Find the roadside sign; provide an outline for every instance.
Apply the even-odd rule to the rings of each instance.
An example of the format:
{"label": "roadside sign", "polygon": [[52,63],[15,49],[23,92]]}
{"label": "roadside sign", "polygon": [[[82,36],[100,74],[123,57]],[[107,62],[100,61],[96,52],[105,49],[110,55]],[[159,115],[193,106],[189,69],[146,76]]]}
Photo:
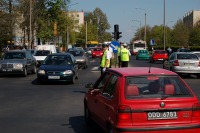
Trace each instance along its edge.
{"label": "roadside sign", "polygon": [[154,39],[151,39],[150,41],[150,45],[155,45],[155,43]]}
{"label": "roadside sign", "polygon": [[117,53],[118,51],[117,52],[118,48],[119,46],[120,48],[120,43],[117,41],[112,41],[110,45],[110,46],[113,50],[113,53]]}

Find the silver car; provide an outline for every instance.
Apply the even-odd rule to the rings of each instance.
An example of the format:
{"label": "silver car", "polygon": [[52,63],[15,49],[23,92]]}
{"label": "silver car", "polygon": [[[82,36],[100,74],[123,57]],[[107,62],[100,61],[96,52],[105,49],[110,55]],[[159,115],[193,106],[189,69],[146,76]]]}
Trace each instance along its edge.
{"label": "silver car", "polygon": [[199,59],[197,55],[191,52],[175,52],[171,54],[168,60],[166,60],[163,64],[163,68],[173,71],[180,74],[193,74],[197,75],[198,78],[200,78],[200,63]]}
{"label": "silver car", "polygon": [[0,61],[0,74],[20,74],[24,76],[27,76],[28,73],[32,73],[35,74],[36,72],[36,59],[31,55],[29,51],[25,50],[11,50],[5,53]]}

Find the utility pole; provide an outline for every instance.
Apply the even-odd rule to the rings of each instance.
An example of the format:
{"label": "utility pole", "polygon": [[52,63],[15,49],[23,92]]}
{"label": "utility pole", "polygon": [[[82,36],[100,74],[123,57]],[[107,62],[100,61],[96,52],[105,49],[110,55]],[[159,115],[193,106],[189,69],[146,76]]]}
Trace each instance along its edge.
{"label": "utility pole", "polygon": [[30,4],[29,7],[30,5],[29,12],[30,12],[29,15],[30,15],[29,18],[29,42],[28,49],[31,49],[31,45],[32,39],[31,35],[32,27],[31,29],[32,24],[31,26],[31,21],[32,17],[31,19],[32,13],[32,9],[31,11],[32,5],[32,0],[30,0]]}
{"label": "utility pole", "polygon": [[164,38],[166,37],[165,34],[166,34],[165,31],[165,0],[164,1],[164,18],[163,22],[164,20],[163,25],[163,32],[164,42],[164,51],[166,46],[165,45],[166,45],[165,42],[166,39]]}

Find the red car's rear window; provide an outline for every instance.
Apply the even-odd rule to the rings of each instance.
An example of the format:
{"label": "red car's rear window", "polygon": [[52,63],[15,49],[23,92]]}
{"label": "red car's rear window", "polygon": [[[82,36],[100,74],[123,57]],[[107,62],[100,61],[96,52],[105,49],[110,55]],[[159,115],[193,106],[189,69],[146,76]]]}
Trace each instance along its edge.
{"label": "red car's rear window", "polygon": [[158,54],[166,54],[168,52],[164,51],[156,51],[153,53]]}
{"label": "red car's rear window", "polygon": [[138,77],[127,77],[126,82],[125,93],[125,97],[128,99],[140,98],[151,97],[161,98],[166,97],[191,97],[192,95],[191,91],[187,87],[177,76],[140,76]]}

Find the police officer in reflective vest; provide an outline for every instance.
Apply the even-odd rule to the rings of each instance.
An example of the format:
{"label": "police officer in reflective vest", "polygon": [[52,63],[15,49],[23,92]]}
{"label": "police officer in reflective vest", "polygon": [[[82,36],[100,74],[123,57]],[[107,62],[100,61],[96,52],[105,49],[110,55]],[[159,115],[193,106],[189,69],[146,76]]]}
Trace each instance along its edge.
{"label": "police officer in reflective vest", "polygon": [[121,49],[123,48],[122,44],[124,43],[120,42],[120,45],[117,50],[119,51],[117,51],[118,59],[118,66],[120,69],[121,65]]}
{"label": "police officer in reflective vest", "polygon": [[131,55],[129,50],[127,48],[127,44],[125,43],[124,42],[123,47],[121,50],[121,67],[128,67],[129,57]]}
{"label": "police officer in reflective vest", "polygon": [[101,72],[102,75],[104,71],[105,72],[106,69],[110,67],[110,53],[108,51],[108,45],[104,45],[102,46],[103,50],[103,53],[100,64]]}

